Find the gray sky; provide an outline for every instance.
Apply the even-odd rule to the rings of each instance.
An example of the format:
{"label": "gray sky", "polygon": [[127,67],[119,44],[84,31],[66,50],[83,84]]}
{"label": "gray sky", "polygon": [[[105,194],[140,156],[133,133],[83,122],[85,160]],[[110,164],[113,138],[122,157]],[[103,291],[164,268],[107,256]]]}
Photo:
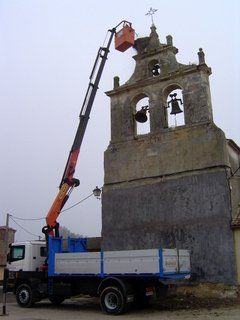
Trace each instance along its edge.
{"label": "gray sky", "polygon": [[[148,36],[150,32],[151,19],[145,15],[150,7],[157,8],[154,20],[161,42],[165,43],[165,35],[172,34],[174,44],[179,50],[177,58],[180,63],[198,62],[197,53],[200,46],[204,50],[207,64],[211,67],[213,73],[210,78],[214,119],[215,123],[224,131],[227,137],[240,144],[239,126],[240,116],[238,97],[240,72],[239,54],[240,50],[239,37],[240,25],[239,20],[240,4],[239,0],[204,0],[200,1],[190,0],[115,1],[45,0],[0,0],[0,85],[1,89],[0,102],[0,134],[1,156],[0,160],[1,178],[0,225],[5,224],[6,212],[21,218],[44,218],[58,190],[58,187],[78,123],[78,117],[87,86],[89,77],[98,48],[102,45],[108,29],[114,27],[123,19],[131,21],[139,37]],[[81,185],[75,190],[65,208],[88,196],[96,185],[103,186],[103,152],[107,147],[110,137],[110,101],[103,92],[112,89],[114,75],[120,76],[121,83],[126,82],[134,70],[133,48],[123,53],[115,51],[112,46],[93,108],[81,151],[75,176],[80,179]],[[101,202],[92,197],[73,209],[62,213],[58,221],[74,232],[90,236],[99,236],[101,232]],[[15,220],[32,233],[41,235],[41,228],[45,224],[44,220],[31,222]],[[17,229],[16,240],[23,240],[36,238],[22,231],[10,220],[10,226]]]}

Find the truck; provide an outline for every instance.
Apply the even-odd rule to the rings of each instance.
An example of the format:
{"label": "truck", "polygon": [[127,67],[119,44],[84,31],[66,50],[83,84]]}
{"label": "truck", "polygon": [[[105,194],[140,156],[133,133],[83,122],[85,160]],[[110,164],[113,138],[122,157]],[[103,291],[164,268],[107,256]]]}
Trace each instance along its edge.
{"label": "truck", "polygon": [[[8,260],[9,280],[19,306],[27,308],[33,307],[35,303],[47,298],[52,304],[57,305],[69,298],[81,294],[100,298],[100,306],[105,313],[117,315],[127,311],[131,305],[143,306],[148,304],[151,298],[156,297],[160,299],[165,296],[170,285],[175,285],[190,278],[190,254],[189,250],[165,249],[157,249],[102,251],[91,252],[87,251],[87,239],[81,238],[70,238],[66,239],[54,237],[49,237],[47,251],[45,241],[36,241],[13,243],[10,248],[10,252]],[[44,265],[48,254],[48,267]]]}
{"label": "truck", "polygon": [[[115,48],[122,52],[129,48],[134,42],[134,30],[129,22],[124,20],[115,27],[109,30],[110,36],[106,47],[100,47],[91,73],[88,87],[79,116],[80,121],[67,161],[59,187],[59,191],[46,216],[46,225],[41,229],[45,235],[45,241],[37,241],[13,243],[10,248],[10,253],[8,258],[9,284],[16,296],[17,303],[22,307],[32,307],[35,303],[47,298],[54,304],[59,304],[68,298],[81,294],[99,297],[102,310],[107,313],[116,315],[125,312],[132,303],[142,305],[147,304],[151,296],[161,296],[165,294],[169,285],[175,284],[179,281],[189,279],[190,275],[190,254],[189,250],[176,249],[154,248],[138,250],[127,250],[105,251],[100,249],[95,251],[89,250],[89,238],[73,238],[63,239],[59,233],[59,226],[57,219],[74,188],[80,185],[79,180],[74,177],[75,170],[81,145],[99,83],[109,51],[112,40],[115,34]],[[116,29],[123,24],[122,29],[117,33]]]}

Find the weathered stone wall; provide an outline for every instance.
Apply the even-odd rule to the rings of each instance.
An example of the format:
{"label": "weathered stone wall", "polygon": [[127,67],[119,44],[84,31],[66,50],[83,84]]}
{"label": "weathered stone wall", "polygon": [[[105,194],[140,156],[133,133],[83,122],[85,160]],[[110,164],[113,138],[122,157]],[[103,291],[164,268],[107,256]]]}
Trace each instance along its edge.
{"label": "weathered stone wall", "polygon": [[125,181],[170,175],[182,172],[187,172],[211,167],[224,166],[229,166],[228,154],[226,146],[226,141],[224,133],[212,123],[192,126],[185,126],[175,129],[164,129],[161,133],[153,135],[148,135],[140,136],[135,139],[119,143],[111,143],[105,153],[104,163],[105,169],[105,184],[119,183]]}
{"label": "weathered stone wall", "polygon": [[155,77],[148,78],[133,84],[127,84],[106,93],[111,97],[111,141],[114,142],[126,141],[126,139],[133,139],[136,135],[136,125],[134,119],[134,115],[136,112],[136,101],[144,96],[149,98],[151,133],[157,133],[168,126],[166,114],[167,96],[173,89],[181,88],[183,93],[185,125],[189,125],[206,122],[212,122],[212,109],[211,100],[208,77],[209,75],[209,69],[205,66],[187,66],[184,71],[179,71],[166,75],[162,75]]}
{"label": "weathered stone wall", "polygon": [[[199,63],[186,65],[178,62],[175,55],[179,51],[173,45],[171,36],[167,36],[167,44],[160,43],[154,24],[151,28],[150,37],[140,38],[134,42],[137,53],[134,57],[136,64],[133,74],[125,84],[119,86],[119,78],[115,79],[114,89],[106,93],[111,99],[111,141],[104,155],[105,181],[103,190],[102,231],[103,249],[107,250],[173,247],[191,249],[192,270],[200,280],[229,284],[235,284],[237,280],[236,258],[234,254],[234,236],[231,227],[232,215],[239,199],[239,179],[229,176],[239,164],[239,149],[231,143],[231,149],[223,132],[213,123],[211,97],[209,82],[210,68],[206,65],[204,51],[200,48],[198,53]],[[169,128],[169,118],[172,114],[167,112],[166,108],[172,100],[168,100],[169,95],[178,89],[182,90],[185,126]],[[148,98],[150,125],[150,133],[145,135],[137,135],[135,116],[138,102],[144,98]]]}
{"label": "weathered stone wall", "polygon": [[221,282],[234,285],[236,277],[236,266],[234,254],[234,244],[233,235],[230,227],[230,208],[229,189],[225,169],[216,171],[210,170],[197,174],[192,174],[164,179],[158,178],[148,179],[142,183],[136,182],[105,186],[103,194],[103,211],[102,228],[103,250],[112,250],[135,249],[164,247],[169,248],[180,248],[191,249],[191,261],[192,271],[200,280],[214,282]]}
{"label": "weathered stone wall", "polygon": [[[14,237],[16,230],[12,229],[13,228],[8,228],[8,241],[6,238],[6,228],[5,226],[1,226],[0,229],[0,266],[5,266],[7,262],[6,247],[8,250],[8,245],[13,242],[14,242]],[[6,243],[7,240],[7,245]]]}
{"label": "weathered stone wall", "polygon": [[122,143],[111,143],[105,153],[105,185],[103,191],[103,205],[102,228],[103,249],[108,250],[134,249],[159,247],[182,248],[191,249],[192,271],[201,281],[222,282],[228,284],[236,284],[236,266],[233,234],[230,227],[231,219],[231,205],[228,168],[230,167],[229,152],[224,133],[212,123],[207,123],[164,130],[160,134],[140,136],[136,139],[126,141]]}

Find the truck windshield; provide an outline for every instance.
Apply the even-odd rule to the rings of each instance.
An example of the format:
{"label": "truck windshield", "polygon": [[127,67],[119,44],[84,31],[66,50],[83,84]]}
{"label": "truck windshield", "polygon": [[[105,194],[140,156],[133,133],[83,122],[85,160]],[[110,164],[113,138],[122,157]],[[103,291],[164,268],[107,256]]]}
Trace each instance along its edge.
{"label": "truck windshield", "polygon": [[23,245],[19,246],[12,246],[10,250],[10,262],[16,261],[24,259],[25,253],[25,246]]}

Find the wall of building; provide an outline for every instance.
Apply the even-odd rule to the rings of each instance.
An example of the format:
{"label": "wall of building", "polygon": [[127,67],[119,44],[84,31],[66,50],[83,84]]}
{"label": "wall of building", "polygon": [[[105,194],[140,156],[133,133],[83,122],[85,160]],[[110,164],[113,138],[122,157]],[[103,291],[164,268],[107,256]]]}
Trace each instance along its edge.
{"label": "wall of building", "polygon": [[234,231],[235,250],[236,261],[237,271],[237,280],[239,285],[240,283],[240,228],[236,229]]}
{"label": "wall of building", "polygon": [[[6,238],[6,227],[0,227],[0,266],[2,266],[6,265],[6,246],[8,249],[8,245],[13,242],[14,242],[14,237],[16,230],[12,229],[13,228],[8,228],[8,241]],[[6,243],[6,239],[7,241],[7,246]]]}
{"label": "wall of building", "polygon": [[191,250],[191,264],[193,273],[202,281],[221,282],[234,285],[236,277],[233,234],[229,227],[230,221],[230,208],[229,189],[225,170],[208,170],[203,172],[180,175],[169,178],[155,178],[140,182],[124,183],[118,186],[105,186],[103,196],[103,212],[108,213],[103,215],[102,237],[104,250],[113,250],[155,248],[163,247],[170,248],[182,248]]}
{"label": "wall of building", "polygon": [[[212,70],[206,65],[204,51],[200,48],[198,53],[199,63],[186,65],[177,62],[176,57],[177,49],[173,46],[172,37],[168,35],[166,44],[160,43],[155,26],[152,24],[150,37],[136,39],[134,46],[138,53],[134,57],[136,64],[133,74],[125,84],[119,85],[119,79],[115,80],[114,89],[106,93],[111,99],[111,140],[104,156],[105,182],[103,190],[102,211],[102,231],[103,249],[108,250],[166,247],[186,248],[191,250],[193,272],[199,280],[206,282],[219,282],[232,285],[237,283],[238,240],[238,232],[234,236],[231,225],[234,212],[233,208],[239,200],[240,188],[238,179],[230,175],[239,163],[239,148],[227,142],[224,133],[213,123],[209,76]],[[166,108],[173,105],[175,90],[181,91],[183,103],[184,117],[184,126],[170,128],[169,118],[176,116],[177,112],[168,112]],[[143,135],[138,135],[135,115],[143,99],[148,101],[148,110],[150,133]]]}
{"label": "wall of building", "polygon": [[140,136],[122,143],[111,143],[105,153],[104,158],[105,184],[119,183],[124,181],[128,181],[153,177],[157,177],[207,168],[221,166],[229,166],[228,154],[226,147],[226,141],[224,133],[212,123],[198,125],[184,126],[174,129],[166,129],[159,133],[160,134]]}
{"label": "wall of building", "polygon": [[[14,242],[14,237],[16,230],[15,230],[11,228],[8,229],[8,240],[6,238],[6,227],[4,226],[5,227],[0,227],[0,281],[2,281],[3,277],[3,270],[7,263],[7,259],[6,248],[8,249],[8,245],[13,242]],[[6,245],[6,240],[7,240],[7,244]]]}

